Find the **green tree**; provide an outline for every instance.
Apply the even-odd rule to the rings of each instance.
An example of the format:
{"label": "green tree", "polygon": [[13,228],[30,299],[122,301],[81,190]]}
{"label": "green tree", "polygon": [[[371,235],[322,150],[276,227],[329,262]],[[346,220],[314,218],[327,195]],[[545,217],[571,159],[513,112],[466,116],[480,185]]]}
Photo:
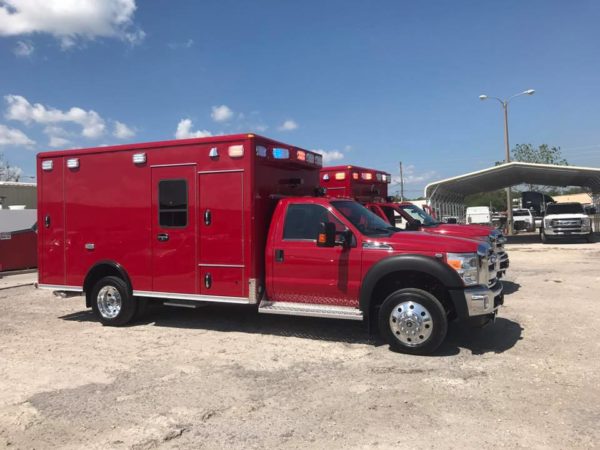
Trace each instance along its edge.
{"label": "green tree", "polygon": [[532,144],[518,144],[511,151],[513,160],[515,161],[533,163],[559,165],[569,165],[566,159],[562,157],[562,153],[560,147],[551,147],[544,143],[535,149]]}
{"label": "green tree", "polygon": [[[562,165],[569,165],[567,160],[563,157],[560,147],[550,146],[543,144],[536,148],[531,144],[517,144],[511,151],[511,155],[512,161],[541,164]],[[541,185],[525,184],[518,190],[535,191],[547,193],[556,188]],[[500,165],[506,163],[503,161],[498,161],[495,165]]]}

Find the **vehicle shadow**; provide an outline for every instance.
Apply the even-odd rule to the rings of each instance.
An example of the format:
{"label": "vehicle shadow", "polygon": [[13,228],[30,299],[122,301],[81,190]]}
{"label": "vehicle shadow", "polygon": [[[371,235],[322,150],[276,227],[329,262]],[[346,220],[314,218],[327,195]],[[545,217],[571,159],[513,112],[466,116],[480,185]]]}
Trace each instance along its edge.
{"label": "vehicle shadow", "polygon": [[[187,309],[152,305],[144,316],[129,326],[150,325],[159,327],[269,335],[354,344],[364,344],[378,347],[386,344],[376,335],[370,335],[364,323],[356,321],[277,315],[258,314],[255,307],[240,305],[214,305],[210,304],[196,309]],[[522,327],[517,323],[500,317],[494,324],[490,324],[482,328],[468,328],[454,323],[450,324],[446,340],[432,356],[450,356],[459,354],[463,348],[469,350],[472,354],[501,353],[513,347],[521,338]],[[89,322],[98,322],[91,310],[85,310],[59,317],[66,321]]]}
{"label": "vehicle shadow", "polygon": [[488,353],[502,353],[514,347],[522,338],[523,327],[518,323],[509,319],[503,318],[497,318],[495,323],[491,323],[481,328],[473,328],[461,326],[460,324],[452,323],[449,327],[448,334],[446,340],[432,356],[450,356],[459,353],[461,348],[468,350],[475,355],[480,355]]}
{"label": "vehicle shadow", "polygon": [[[507,236],[507,244],[537,244],[542,242],[539,233],[528,233],[524,234],[516,234],[518,235]],[[558,240],[550,240],[548,244],[576,244],[587,243],[586,239],[578,237],[564,237]],[[600,234],[596,232],[594,235],[595,242],[599,242]],[[510,251],[510,248],[506,249]]]}
{"label": "vehicle shadow", "polygon": [[518,283],[511,281],[506,280],[502,279],[503,292],[505,295],[509,295],[516,292],[520,289],[521,285]]}

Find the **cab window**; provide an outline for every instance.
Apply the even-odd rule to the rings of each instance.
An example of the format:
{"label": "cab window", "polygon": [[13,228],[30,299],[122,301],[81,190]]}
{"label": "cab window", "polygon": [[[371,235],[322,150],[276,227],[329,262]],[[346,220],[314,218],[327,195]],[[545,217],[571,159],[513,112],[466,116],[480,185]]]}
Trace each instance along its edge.
{"label": "cab window", "polygon": [[319,231],[319,226],[321,222],[333,222],[336,226],[336,231],[345,231],[346,227],[325,208],[323,206],[314,204],[289,204],[287,210],[284,225],[283,240],[315,240]]}

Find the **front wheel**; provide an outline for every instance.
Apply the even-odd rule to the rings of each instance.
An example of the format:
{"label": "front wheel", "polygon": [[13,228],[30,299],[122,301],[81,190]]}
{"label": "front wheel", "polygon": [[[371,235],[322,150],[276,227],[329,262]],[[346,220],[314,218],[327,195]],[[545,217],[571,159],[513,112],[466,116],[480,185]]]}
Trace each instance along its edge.
{"label": "front wheel", "polygon": [[594,232],[590,233],[588,237],[586,239],[588,243],[594,243],[595,241],[594,233],[592,233]]}
{"label": "front wheel", "polygon": [[446,335],[448,326],[447,315],[441,303],[430,293],[421,289],[408,288],[395,291],[384,300],[379,312],[379,329],[383,339],[389,344],[391,349],[400,352],[419,355],[429,354],[436,350],[443,341]]}
{"label": "front wheel", "polygon": [[548,239],[546,235],[543,230],[542,230],[540,234],[541,239],[542,243],[546,244],[547,242],[548,244]]}
{"label": "front wheel", "polygon": [[93,310],[103,325],[116,326],[121,326],[126,324],[131,321],[136,311],[136,305],[134,300],[126,283],[120,278],[113,276],[107,276],[98,281],[94,286],[91,293],[91,301]]}

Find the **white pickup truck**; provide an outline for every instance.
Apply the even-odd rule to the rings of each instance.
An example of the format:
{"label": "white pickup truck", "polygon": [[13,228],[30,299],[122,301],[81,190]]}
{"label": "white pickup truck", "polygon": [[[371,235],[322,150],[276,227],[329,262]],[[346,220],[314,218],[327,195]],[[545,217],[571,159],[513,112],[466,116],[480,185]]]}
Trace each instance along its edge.
{"label": "white pickup truck", "polygon": [[523,208],[524,209],[513,209],[513,219],[514,227],[515,231],[526,231],[533,232],[536,228],[535,219],[531,211]]}
{"label": "white pickup truck", "polygon": [[572,237],[577,237],[584,238],[589,242],[593,242],[593,234],[590,217],[585,212],[581,203],[554,203],[547,205],[545,214],[540,232],[542,242],[546,243],[552,239],[562,239]]}

